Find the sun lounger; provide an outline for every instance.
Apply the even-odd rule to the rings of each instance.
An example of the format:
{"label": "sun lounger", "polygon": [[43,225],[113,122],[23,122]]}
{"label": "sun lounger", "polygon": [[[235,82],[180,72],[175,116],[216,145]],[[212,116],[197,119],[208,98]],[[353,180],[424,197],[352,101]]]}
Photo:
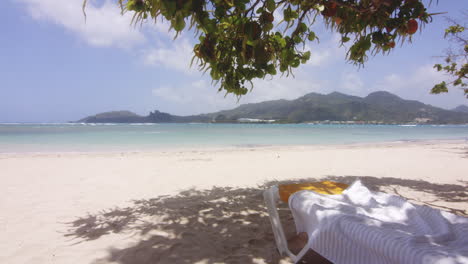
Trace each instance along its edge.
{"label": "sun lounger", "polygon": [[321,182],[293,184],[273,186],[264,192],[264,198],[270,218],[271,223],[278,251],[282,255],[287,255],[295,262],[299,261],[304,255],[307,252],[308,248],[304,248],[298,255],[293,254],[288,248],[286,237],[277,211],[277,202],[282,201],[287,203],[290,196],[295,193],[302,190],[307,190],[325,194],[339,194],[349,186],[346,184],[328,181],[324,181]]}
{"label": "sun lounger", "polygon": [[401,197],[380,192],[371,192],[358,181],[345,189],[341,187],[334,192],[318,188],[322,193],[318,191],[298,191],[289,196],[288,202],[295,222],[297,232],[307,232],[308,240],[305,247],[296,255],[289,251],[283,229],[280,222],[276,208],[276,201],[287,198],[281,186],[275,186],[265,191],[264,195],[271,221],[275,238],[279,252],[283,255],[288,255],[296,264],[310,248],[335,264],[398,263],[418,264],[435,263],[468,263],[468,219],[425,206],[413,205]]}

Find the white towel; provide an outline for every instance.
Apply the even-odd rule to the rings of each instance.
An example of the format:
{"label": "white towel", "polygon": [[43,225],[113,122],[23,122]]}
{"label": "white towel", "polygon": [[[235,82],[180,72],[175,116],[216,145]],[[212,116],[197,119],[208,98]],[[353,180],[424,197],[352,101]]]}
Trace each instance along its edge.
{"label": "white towel", "polygon": [[468,218],[461,217],[425,206],[414,205],[398,196],[377,192],[372,192],[358,181],[348,188],[340,195],[324,195],[309,191],[300,191],[290,197],[289,203],[296,225],[297,232],[307,232],[311,241],[311,248],[334,263],[339,264],[384,264],[388,263],[429,264],[445,264],[468,263]]}

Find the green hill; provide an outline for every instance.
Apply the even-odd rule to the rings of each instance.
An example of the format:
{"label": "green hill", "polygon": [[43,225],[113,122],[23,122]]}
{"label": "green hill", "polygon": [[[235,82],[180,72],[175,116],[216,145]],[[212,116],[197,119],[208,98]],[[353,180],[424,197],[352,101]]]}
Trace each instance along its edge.
{"label": "green hill", "polygon": [[101,113],[78,120],[77,122],[84,123],[131,123],[146,122],[146,117],[140,116],[132,112],[128,111],[110,111],[112,112],[107,112]]}
{"label": "green hill", "polygon": [[228,120],[236,120],[240,118],[266,119],[272,119],[282,122],[290,122],[294,123],[322,121],[354,121],[394,123],[424,122],[431,123],[468,123],[468,114],[460,113],[439,108],[416,101],[409,100],[405,100],[388,92],[381,91],[372,93],[365,98],[334,92],[326,95],[314,93],[310,93],[295,100],[278,100],[259,103],[242,105],[234,109],[210,114],[215,120],[217,116],[221,115]]}
{"label": "green hill", "polygon": [[439,108],[416,101],[403,99],[388,92],[381,91],[372,93],[365,97],[352,96],[336,92],[326,94],[310,93],[294,100],[276,100],[257,103],[243,104],[236,108],[202,115],[184,116],[177,116],[157,111],[152,112],[147,116],[140,116],[128,111],[110,112],[100,114],[83,119],[77,122],[123,122],[127,123],[144,122],[164,123],[201,122],[216,122],[220,123],[246,121],[260,122],[270,120],[280,123],[325,122],[333,121],[340,122],[399,123],[459,124],[468,123],[468,113],[452,111]]}
{"label": "green hill", "polygon": [[452,111],[459,112],[461,112],[468,113],[468,106],[466,105],[461,105],[453,109],[452,110]]}

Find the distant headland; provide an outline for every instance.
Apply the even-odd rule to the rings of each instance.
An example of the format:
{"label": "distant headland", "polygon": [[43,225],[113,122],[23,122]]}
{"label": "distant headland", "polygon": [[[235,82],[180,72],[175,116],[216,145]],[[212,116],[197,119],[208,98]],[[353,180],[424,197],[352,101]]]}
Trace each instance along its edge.
{"label": "distant headland", "polygon": [[372,93],[365,97],[352,96],[337,92],[328,94],[310,93],[294,100],[276,100],[257,103],[244,104],[233,109],[204,114],[187,116],[179,116],[157,111],[150,112],[148,116],[141,116],[129,111],[115,111],[102,113],[87,117],[77,121],[81,123],[188,123],[192,122],[209,123],[327,123],[352,124],[468,124],[468,106],[462,105],[450,110],[443,109],[412,100],[406,100],[388,92],[379,91]]}

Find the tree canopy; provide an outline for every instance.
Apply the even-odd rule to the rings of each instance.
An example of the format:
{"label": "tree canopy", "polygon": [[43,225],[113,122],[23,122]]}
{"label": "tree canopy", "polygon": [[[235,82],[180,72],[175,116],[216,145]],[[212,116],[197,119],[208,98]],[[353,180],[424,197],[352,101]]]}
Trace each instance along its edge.
{"label": "tree canopy", "polygon": [[133,22],[138,23],[148,20],[156,21],[161,17],[170,22],[172,30],[176,31],[176,37],[182,30],[193,30],[199,42],[194,46],[194,56],[191,63],[197,63],[201,70],[209,72],[212,79],[219,83],[219,90],[239,96],[246,94],[253,85],[252,80],[256,78],[264,78],[268,75],[276,75],[278,71],[284,74],[291,74],[293,69],[307,62],[312,52],[304,49],[306,43],[320,40],[311,26],[320,18],[327,27],[341,34],[341,44],[347,43],[347,60],[355,64],[362,65],[370,55],[389,52],[395,47],[397,42],[403,43],[411,40],[410,36],[431,20],[431,15],[427,11],[425,5],[419,0],[119,0],[123,12],[134,12]]}

